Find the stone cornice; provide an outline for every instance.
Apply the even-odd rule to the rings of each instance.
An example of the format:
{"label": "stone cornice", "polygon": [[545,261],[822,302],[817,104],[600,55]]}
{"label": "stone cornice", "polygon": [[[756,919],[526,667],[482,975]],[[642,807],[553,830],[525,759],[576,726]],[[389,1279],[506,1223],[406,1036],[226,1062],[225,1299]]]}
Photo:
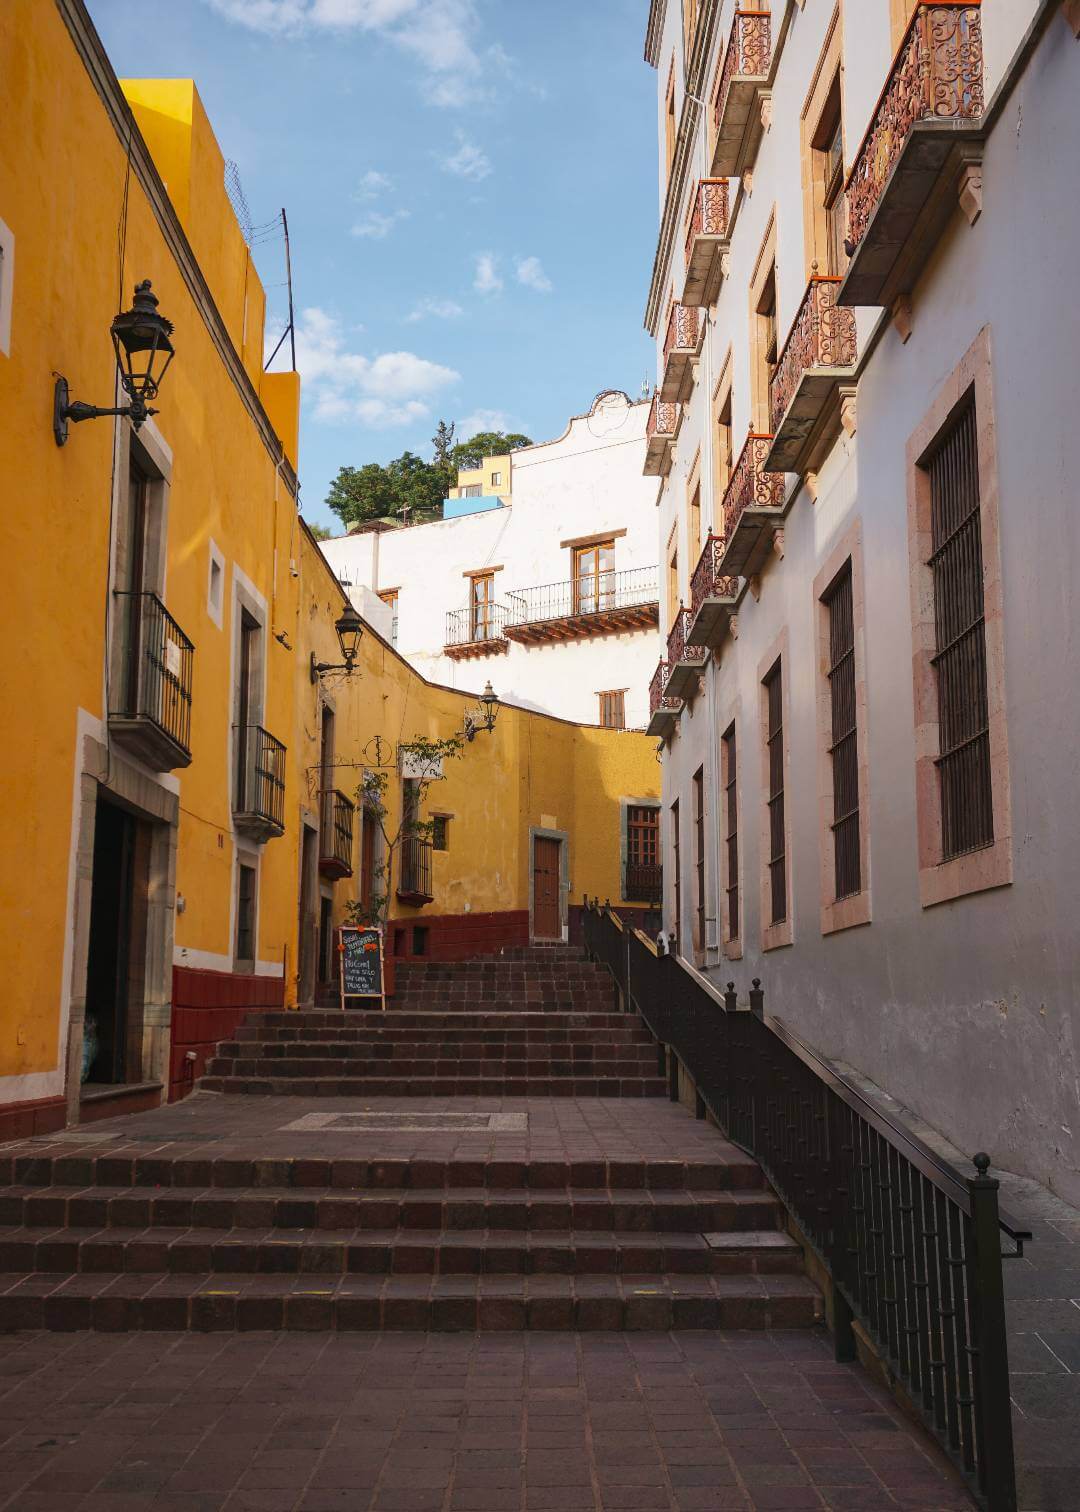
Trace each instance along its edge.
{"label": "stone cornice", "polygon": [[144,192],[167,245],[225,367],[270,456],[294,499],[298,489],[297,478],[230,336],[213,296],[120,86],[118,79],[82,0],[54,0],[79,55],[126,154],[130,140],[131,167]]}
{"label": "stone cornice", "polygon": [[659,66],[660,50],[668,0],[651,0],[645,43],[645,61],[655,68]]}

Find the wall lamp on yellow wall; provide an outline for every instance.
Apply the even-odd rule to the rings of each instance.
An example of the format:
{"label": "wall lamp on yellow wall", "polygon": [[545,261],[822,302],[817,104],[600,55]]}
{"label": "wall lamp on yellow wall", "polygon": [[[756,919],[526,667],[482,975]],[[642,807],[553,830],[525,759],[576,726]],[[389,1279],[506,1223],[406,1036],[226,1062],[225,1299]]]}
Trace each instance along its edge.
{"label": "wall lamp on yellow wall", "polygon": [[170,338],[174,329],[173,323],[157,312],[158,299],[152,292],[150,279],[136,285],[132,309],[115,315],[110,329],[121,385],[131,401],[127,406],[105,408],[70,400],[68,381],[59,375],[54,386],[53,427],[56,444],[63,447],[68,438],[69,424],[106,416],[127,416],[136,430],[156,411],[148,403],[155,398],[174,353]]}
{"label": "wall lamp on yellow wall", "polygon": [[311,653],[310,670],[311,682],[315,684],[323,674],[334,672],[344,672],[346,676],[351,676],[363,633],[362,619],[350,601],[334,624],[344,661],[339,664],[317,662],[315,654]]}
{"label": "wall lamp on yellow wall", "polygon": [[472,741],[480,730],[490,732],[494,731],[499,709],[499,701],[488,679],[483,692],[479,697],[479,708],[475,711],[465,713],[464,733],[467,740]]}

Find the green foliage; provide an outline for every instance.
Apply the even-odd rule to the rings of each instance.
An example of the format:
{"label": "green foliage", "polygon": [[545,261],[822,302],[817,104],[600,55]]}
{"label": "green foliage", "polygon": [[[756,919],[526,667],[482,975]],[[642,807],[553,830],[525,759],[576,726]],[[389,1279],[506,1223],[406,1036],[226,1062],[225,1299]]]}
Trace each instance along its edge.
{"label": "green foliage", "polygon": [[330,539],[333,533],[329,527],[318,523],[312,523],[308,527],[313,537],[318,541],[324,541]]}
{"label": "green foliage", "polygon": [[[383,857],[374,867],[370,909],[365,909],[357,899],[346,902],[346,911],[351,925],[385,924],[393,891],[394,858],[404,838],[431,840],[435,821],[412,816],[403,807],[397,829],[393,827],[388,799],[392,773],[399,770],[400,758],[393,766],[368,769],[356,791],[356,805],[374,819],[382,838]],[[431,782],[441,778],[443,762],[461,757],[465,744],[464,736],[456,735],[439,740],[418,736],[399,744],[397,756],[406,758],[409,774],[416,782],[414,814],[420,815]]]}
{"label": "green foliage", "polygon": [[397,502],[387,469],[375,462],[358,468],[343,465],[330,486],[326,502],[331,511],[337,515],[346,527],[369,520],[393,517],[397,511]]}
{"label": "green foliage", "polygon": [[475,435],[468,441],[452,446],[450,458],[455,469],[478,469],[485,458],[504,454],[533,444],[531,438],[521,433],[482,432]]}

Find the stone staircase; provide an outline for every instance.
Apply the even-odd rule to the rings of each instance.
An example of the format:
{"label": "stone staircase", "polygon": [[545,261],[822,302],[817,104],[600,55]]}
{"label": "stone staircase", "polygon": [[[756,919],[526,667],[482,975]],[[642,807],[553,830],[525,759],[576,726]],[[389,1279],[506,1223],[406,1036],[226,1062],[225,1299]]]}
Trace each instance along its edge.
{"label": "stone staircase", "polygon": [[802,1252],[781,1228],[781,1208],[751,1160],[717,1137],[716,1157],[707,1161],[479,1161],[422,1157],[398,1160],[198,1158],[181,1154],[0,1154],[0,1329],[406,1329],[425,1330],[749,1328],[810,1326],[820,1318],[820,1295],[802,1272]]}
{"label": "stone staircase", "polygon": [[614,986],[606,973],[569,947],[530,947],[503,956],[460,963],[409,962],[397,968],[396,992],[387,1011],[325,1009],[306,1012],[263,1012],[252,1015],[230,1040],[219,1045],[200,1084],[205,1090],[244,1094],[318,1096],[663,1096],[666,1089],[654,1042],[637,1017],[615,1012]]}
{"label": "stone staircase", "polygon": [[[400,1007],[388,1012],[257,1012],[217,1053],[195,1096],[178,1105],[0,1149],[0,1329],[319,1330],[713,1329],[811,1326],[821,1318],[821,1296],[804,1273],[802,1251],[785,1230],[783,1210],[752,1159],[668,1100],[654,1042],[637,1017],[614,1012],[609,985],[575,953],[551,951],[458,966],[408,966]],[[288,1093],[289,1097],[220,1097],[213,1092]]]}

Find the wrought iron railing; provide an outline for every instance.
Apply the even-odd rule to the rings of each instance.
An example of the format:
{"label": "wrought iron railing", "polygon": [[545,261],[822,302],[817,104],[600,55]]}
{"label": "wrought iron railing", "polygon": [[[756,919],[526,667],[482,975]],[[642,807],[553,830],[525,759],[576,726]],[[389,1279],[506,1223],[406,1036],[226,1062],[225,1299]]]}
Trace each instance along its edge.
{"label": "wrought iron railing", "polygon": [[772,430],[776,433],[805,371],[815,367],[854,367],[857,354],[857,338],[854,310],[836,305],[836,294],[842,279],[816,275],[811,279],[784,346],[770,385]]}
{"label": "wrought iron railing", "polygon": [[649,700],[650,718],[661,710],[676,713],[682,708],[682,700],[664,697],[664,691],[670,675],[670,664],[661,658],[650,681],[649,692]]}
{"label": "wrought iron railing", "polygon": [[255,724],[237,728],[238,756],[238,789],[234,805],[235,812],[255,816],[280,829],[284,829],[286,747],[262,727]]}
{"label": "wrought iron railing", "polygon": [[751,432],[748,437],[725,492],[722,504],[725,540],[729,540],[744,510],[750,508],[781,507],[784,501],[784,474],[765,472],[764,463],[769,454],[773,436]]}
{"label": "wrought iron railing", "polygon": [[509,614],[507,606],[501,603],[493,602],[446,613],[445,646],[450,647],[476,644],[491,640],[504,640],[504,630]]}
{"label": "wrought iron railing", "polygon": [[322,792],[321,800],[320,847],[320,866],[335,870],[342,876],[352,874],[353,835],[355,806],[351,799],[338,790],[328,789]]}
{"label": "wrought iron railing", "polygon": [[691,580],[691,597],[690,618],[695,618],[703,602],[709,598],[734,599],[738,592],[738,577],[720,574],[719,569],[723,554],[724,538],[710,533]]}
{"label": "wrought iron railing", "polygon": [[717,77],[713,95],[714,131],[719,131],[726,107],[728,95],[732,81],[736,77],[758,78],[768,75],[771,58],[771,13],[767,10],[739,10],[735,14],[727,48]]}
{"label": "wrought iron railing", "polygon": [[398,894],[402,896],[431,899],[432,895],[432,842],[419,836],[405,835],[400,842],[400,862]]}
{"label": "wrought iron railing", "polygon": [[663,887],[663,872],[662,865],[658,863],[635,863],[627,862],[625,869],[623,896],[628,902],[642,902],[655,906],[661,904]]}
{"label": "wrought iron railing", "polygon": [[677,663],[703,661],[708,655],[708,648],[688,643],[688,635],[692,621],[690,611],[685,608],[680,608],[668,636],[667,645],[667,659],[670,667],[674,668]]}
{"label": "wrought iron railing", "polygon": [[680,408],[679,404],[661,401],[657,395],[653,397],[647,421],[646,434],[647,441],[655,437],[669,439],[674,437],[677,428]]}
{"label": "wrought iron railing", "polygon": [[923,120],[978,120],[984,108],[981,14],[978,3],[931,3],[921,0],[911,19],[847,181],[848,251],[852,253],[861,241],[885,185],[916,122]]}
{"label": "wrought iron railing", "polygon": [[689,265],[695,240],[700,235],[723,237],[727,236],[729,212],[729,181],[725,178],[710,178],[699,181],[692,195],[685,244],[685,263]]}
{"label": "wrought iron railing", "polygon": [[625,1009],[638,1011],[659,1042],[672,1048],[696,1084],[701,1111],[710,1110],[724,1134],[755,1157],[832,1279],[836,1358],[855,1358],[853,1323],[857,1320],[960,1471],[985,1512],[1014,1512],[1016,1501],[1002,1271],[1002,1231],[1019,1252],[1030,1231],[998,1207],[998,1182],[987,1175],[988,1156],[975,1155],[976,1176],[967,1178],[865,1098],[859,1088],[779,1021],[762,1017],[763,995],[755,979],[750,1011],[738,1010],[733,985],[720,1002],[671,955],[660,956],[608,911],[586,901],[584,932],[588,955],[607,966],[621,989]]}
{"label": "wrought iron railing", "polygon": [[123,719],[147,719],[190,755],[193,654],[195,648],[155,593],[119,590],[115,594],[125,609],[124,660],[117,706],[109,712]]}
{"label": "wrought iron railing", "polygon": [[582,615],[599,614],[649,605],[658,602],[658,567],[652,566],[618,572],[605,570],[595,573],[586,573],[568,581],[515,590],[507,594],[506,627]]}
{"label": "wrought iron railing", "polygon": [[697,307],[675,303],[672,307],[669,317],[665,338],[664,351],[665,364],[673,350],[686,351],[696,351],[698,344],[700,312]]}

